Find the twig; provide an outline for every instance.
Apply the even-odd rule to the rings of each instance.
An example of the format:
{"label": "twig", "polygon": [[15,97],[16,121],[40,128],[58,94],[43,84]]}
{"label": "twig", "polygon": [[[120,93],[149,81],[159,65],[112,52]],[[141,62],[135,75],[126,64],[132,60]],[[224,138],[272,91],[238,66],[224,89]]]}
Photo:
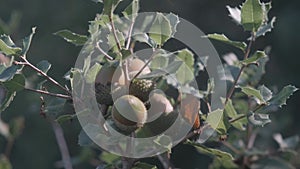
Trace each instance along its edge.
{"label": "twig", "polygon": [[122,48],[119,40],[117,36],[115,26],[113,20],[112,15],[113,14],[109,15],[110,25],[111,23],[112,30],[114,37],[115,40],[119,51],[121,52]]}
{"label": "twig", "polygon": [[250,126],[248,127],[252,129],[249,129],[250,132],[248,133],[251,133],[249,138],[248,139],[247,149],[251,149],[254,145],[256,138],[257,134],[257,130],[255,130],[252,132],[253,129],[252,126]]}
{"label": "twig", "polygon": [[132,81],[138,77],[147,66],[148,66],[155,55],[156,53],[155,49],[149,59],[145,64],[139,71],[131,80]]}
{"label": "twig", "polygon": [[236,154],[241,154],[241,152],[229,143],[225,141],[222,142],[222,143],[224,146],[228,148]]}
{"label": "twig", "polygon": [[122,169],[131,169],[134,163],[134,159],[125,157],[122,157]]}
{"label": "twig", "polygon": [[162,165],[163,165],[164,169],[172,169],[175,167],[171,164],[170,159],[170,154],[171,153],[168,152],[158,155],[157,156]]}
{"label": "twig", "polygon": [[96,48],[109,60],[115,60],[104,51],[103,50],[100,46],[99,43],[96,43]]}
{"label": "twig", "polygon": [[7,140],[7,144],[5,149],[5,153],[4,153],[7,158],[9,158],[10,154],[14,144],[14,138],[10,137],[8,137]]}
{"label": "twig", "polygon": [[72,99],[72,97],[70,96],[61,94],[51,93],[47,91],[34,89],[28,88],[23,88],[26,90],[38,93],[47,95],[61,98],[66,99]]}
{"label": "twig", "polygon": [[29,62],[24,56],[20,56],[20,58],[25,62],[14,62],[17,64],[26,65],[28,66],[34,70],[38,73],[45,77],[47,79],[55,85],[62,89],[64,91],[69,95],[71,95],[71,93],[68,89],[64,87],[56,81],[51,77],[49,76],[41,70],[36,67]]}
{"label": "twig", "polygon": [[130,26],[128,34],[128,40],[126,46],[126,50],[128,50],[130,46],[132,33],[133,28],[135,21],[135,19],[133,19]]}
{"label": "twig", "polygon": [[246,117],[247,115],[246,114],[241,116],[240,116],[234,119],[229,120],[229,123],[233,123],[242,119]]}
{"label": "twig", "polygon": [[[232,86],[229,91],[224,104],[225,106],[229,100],[232,96],[236,86],[242,74],[242,73],[247,66],[246,65],[242,65],[242,66],[235,80],[234,81]],[[252,33],[250,42],[249,42],[248,46],[244,55],[244,59],[247,59],[249,56],[253,42],[255,41],[255,37],[253,33]]]}
{"label": "twig", "polygon": [[56,121],[52,120],[50,120],[52,127],[54,131],[57,143],[59,147],[62,158],[62,160],[64,164],[64,168],[67,169],[73,169],[72,166],[71,160],[65,138],[64,139],[63,131],[61,127]]}

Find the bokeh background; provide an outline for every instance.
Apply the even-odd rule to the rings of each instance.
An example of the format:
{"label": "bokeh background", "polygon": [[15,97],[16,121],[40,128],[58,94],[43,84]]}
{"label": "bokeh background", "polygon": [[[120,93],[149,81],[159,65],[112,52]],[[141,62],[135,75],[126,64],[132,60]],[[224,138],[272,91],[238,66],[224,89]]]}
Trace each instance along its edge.
{"label": "bokeh background", "polygon": [[[11,18],[14,18],[9,28],[1,31],[11,35],[14,40],[19,44],[21,39],[29,34],[33,26],[38,27],[27,58],[33,63],[37,63],[42,60],[48,60],[52,65],[52,69],[48,72],[60,82],[66,83],[62,77],[74,64],[80,49],[52,34],[62,29],[68,29],[81,34],[87,34],[88,22],[94,19],[96,13],[101,13],[102,6],[89,0],[0,0],[0,19],[8,24]],[[264,49],[268,44],[272,47],[270,58],[266,69],[267,73],[263,79],[263,83],[274,90],[279,89],[288,84],[300,87],[300,42],[300,0],[273,0],[273,7],[269,16],[276,16],[275,29],[264,38],[258,39],[254,47],[258,49]],[[39,115],[40,104],[39,95],[26,92],[18,94],[13,104],[6,111],[1,114],[2,119],[7,122],[14,118],[21,116],[25,118],[25,125],[24,130],[13,146],[10,159],[14,169],[54,169],[54,163],[60,160],[60,155],[51,126],[48,121]],[[249,35],[243,32],[241,27],[232,22],[228,15],[225,5],[236,6],[241,4],[242,0],[141,0],[141,10],[147,12],[153,11],[172,12],[193,23],[206,33],[223,33],[235,40],[245,40]],[[288,105],[271,116],[273,122],[263,128],[261,137],[265,140],[262,144],[276,144],[272,140],[272,133],[282,133],[284,137],[300,134],[300,115],[299,111],[300,99],[300,92],[298,92],[288,101]],[[173,161],[178,167],[187,168],[203,168],[211,160],[198,154],[190,147],[180,146],[174,149]],[[84,161],[84,157],[92,156],[94,152],[78,146],[77,137],[80,131],[80,125],[76,121],[64,123],[63,127],[71,153],[75,161]],[[229,53],[233,49],[218,43],[214,43],[220,55]],[[76,168],[93,168],[90,164],[94,162],[90,161],[81,163]],[[5,140],[0,136],[0,153],[5,150]],[[34,79],[30,71],[26,70],[26,75]]]}

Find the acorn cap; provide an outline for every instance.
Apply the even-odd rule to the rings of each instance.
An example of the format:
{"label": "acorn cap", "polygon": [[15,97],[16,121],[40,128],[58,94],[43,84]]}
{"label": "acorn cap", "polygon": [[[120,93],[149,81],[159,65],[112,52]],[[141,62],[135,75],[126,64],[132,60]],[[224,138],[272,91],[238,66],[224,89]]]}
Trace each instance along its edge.
{"label": "acorn cap", "polygon": [[131,81],[129,88],[129,94],[133,95],[137,97],[142,101],[145,102],[149,99],[149,95],[154,88],[155,90],[156,85],[155,84],[152,80],[142,79],[135,79]]}
{"label": "acorn cap", "polygon": [[96,83],[95,86],[95,91],[96,99],[99,104],[111,105],[113,104],[112,95],[111,97],[110,87],[109,85],[105,85],[100,83]]}
{"label": "acorn cap", "polygon": [[112,117],[116,125],[120,130],[128,132],[131,132],[138,128],[142,127],[146,121],[147,115],[147,111],[142,101],[140,101],[137,97],[130,95],[124,95],[116,100],[113,107],[112,112]]}

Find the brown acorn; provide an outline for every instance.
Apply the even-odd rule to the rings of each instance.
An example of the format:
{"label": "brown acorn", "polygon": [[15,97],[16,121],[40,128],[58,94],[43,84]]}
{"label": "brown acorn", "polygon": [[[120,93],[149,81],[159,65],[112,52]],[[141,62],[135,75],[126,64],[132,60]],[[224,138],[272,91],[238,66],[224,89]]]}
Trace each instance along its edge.
{"label": "brown acorn", "polygon": [[[132,78],[144,67],[146,63],[140,59],[136,58],[132,59],[133,58],[129,59],[128,60],[128,67],[129,77]],[[142,70],[141,75],[150,73],[151,71],[149,67],[147,66]]]}
{"label": "brown acorn", "polygon": [[117,128],[121,131],[127,134],[130,133],[143,126],[146,121],[147,117],[147,111],[142,101],[140,101],[137,97],[130,95],[124,95],[116,100],[112,109],[112,118]]}
{"label": "brown acorn", "polygon": [[151,121],[155,119],[161,115],[161,114],[165,113],[169,113],[173,111],[173,107],[169,100],[161,93],[157,90],[154,90],[150,95],[149,101],[150,105],[150,107],[148,111],[148,121]]}

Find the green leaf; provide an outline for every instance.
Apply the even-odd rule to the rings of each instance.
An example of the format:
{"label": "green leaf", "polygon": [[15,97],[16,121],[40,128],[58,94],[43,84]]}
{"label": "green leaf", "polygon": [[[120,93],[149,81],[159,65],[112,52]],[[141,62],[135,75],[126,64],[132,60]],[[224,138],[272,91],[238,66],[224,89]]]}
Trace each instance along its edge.
{"label": "green leaf", "polygon": [[244,60],[240,62],[243,64],[246,65],[252,64],[256,64],[256,66],[259,62],[258,61],[262,58],[267,57],[267,56],[264,51],[256,51],[252,56],[247,59]]}
{"label": "green leaf", "polygon": [[65,114],[67,115],[62,115],[58,117],[55,121],[61,124],[67,121],[69,121],[73,120],[76,116],[77,115]]}
{"label": "green leaf", "polygon": [[[237,117],[244,115],[242,114],[238,114],[234,107],[232,103],[232,101],[233,100],[229,99],[225,107],[225,112],[227,116],[231,119],[234,119],[239,118]],[[237,120],[239,121],[234,121],[236,122],[232,123],[232,127],[233,126],[238,129],[242,131],[245,131],[246,127],[245,129],[245,125],[246,125],[244,121],[240,120]],[[226,99],[223,99],[223,103],[225,100]]]}
{"label": "green leaf", "polygon": [[137,162],[133,167],[132,169],[158,169],[155,165],[147,164],[148,163]]}
{"label": "green leaf", "polygon": [[230,14],[229,15],[233,20],[233,21],[239,25],[241,24],[241,11],[238,7],[232,8],[230,6],[226,6]]}
{"label": "green leaf", "polygon": [[166,17],[169,21],[171,25],[172,31],[171,37],[172,36],[173,38],[177,30],[177,25],[178,25],[180,21],[178,16],[172,13],[165,15]]}
{"label": "green leaf", "polygon": [[270,100],[270,104],[277,105],[275,106],[281,107],[286,104],[287,98],[288,100],[290,96],[293,95],[294,92],[298,91],[298,88],[294,87],[296,86],[289,85],[287,86],[286,86],[277,94]]}
{"label": "green leaf", "polygon": [[177,71],[176,74],[177,79],[179,83],[183,85],[187,83],[188,83],[195,78],[193,72],[194,74],[194,57],[192,52],[187,49],[183,49],[185,50],[178,51],[176,60],[184,61],[183,62],[183,63]]}
{"label": "green leaf", "polygon": [[205,122],[208,124],[214,129],[221,135],[223,135],[227,134],[227,130],[229,127],[228,120],[227,122],[225,118],[224,120],[224,114],[223,110],[219,109],[216,110],[211,112],[207,115],[207,118]]}
{"label": "green leaf", "polygon": [[164,76],[172,74],[177,72],[177,71],[181,66],[184,63],[181,61],[173,61],[173,62],[166,67],[167,68],[160,69],[156,69],[149,73],[144,75],[140,75],[139,78],[151,78]]}
{"label": "green leaf", "polygon": [[3,112],[10,104],[13,100],[16,94],[15,90],[14,92],[9,91],[2,85],[0,85],[0,100],[1,98],[0,103],[0,112]]}
{"label": "green leaf", "polygon": [[103,10],[103,14],[111,16],[112,15],[114,11],[117,6],[122,0],[104,0],[103,4],[104,4]]}
{"label": "green leaf", "polygon": [[66,99],[54,97],[48,96],[44,96],[45,100],[45,104],[46,104],[44,111],[45,112],[47,116],[55,117],[60,113],[62,112],[66,102]]}
{"label": "green leaf", "polygon": [[126,18],[133,21],[137,17],[139,9],[139,0],[133,0],[131,3],[122,13],[124,16]]}
{"label": "green leaf", "polygon": [[6,44],[2,39],[1,37],[0,42],[0,51],[6,55],[15,55],[21,52],[22,50],[21,48],[17,47],[12,47]]}
{"label": "green leaf", "polygon": [[[114,52],[116,53],[119,52],[117,45],[117,42],[116,41],[113,33],[109,33],[107,38],[108,40],[108,44],[109,46],[113,51]],[[115,31],[117,37],[119,41],[121,46],[124,46],[125,42],[125,38],[123,34],[123,33],[118,30]]]}
{"label": "green leaf", "polygon": [[273,94],[271,90],[266,87],[266,86],[263,85],[258,88],[262,96],[265,101],[268,101],[272,98]]}
{"label": "green leaf", "polygon": [[259,0],[246,0],[246,2],[242,5],[241,12],[241,22],[243,26],[246,31],[251,31],[256,32],[261,25],[262,25],[264,17],[263,9],[261,3],[260,4]]}
{"label": "green leaf", "polygon": [[276,20],[276,17],[273,17],[271,21],[269,22],[270,23],[264,24],[261,26],[259,28],[255,35],[255,38],[257,38],[261,36],[266,36],[264,35],[268,32],[271,32],[274,27],[274,24]]}
{"label": "green leaf", "polygon": [[7,90],[11,91],[12,92],[17,92],[23,90],[25,86],[25,77],[21,74],[17,74],[13,77],[14,78],[10,80],[3,83]]}
{"label": "green leaf", "polygon": [[297,169],[293,166],[288,162],[281,159],[277,157],[270,157],[269,155],[269,157],[261,159],[253,163],[250,167],[252,169]]}
{"label": "green leaf", "polygon": [[248,116],[249,123],[250,121],[253,125],[258,126],[262,126],[262,127],[267,124],[271,122],[270,117],[269,119],[269,114],[264,114],[254,113],[250,113]]}
{"label": "green leaf", "polygon": [[169,136],[162,134],[163,135],[159,135],[154,141],[154,143],[155,143],[160,147],[165,149],[170,152],[171,152],[172,147],[173,143],[172,145],[172,140]]}
{"label": "green leaf", "polygon": [[210,39],[216,40],[224,43],[235,47],[242,50],[243,51],[245,51],[247,47],[246,43],[243,42],[233,41],[229,39],[223,34],[218,34],[214,33],[216,34],[209,34],[206,36]]}
{"label": "green leaf", "polygon": [[266,57],[264,57],[259,60],[257,65],[250,65],[245,68],[239,81],[239,84],[242,85],[246,85],[257,86],[260,81],[262,77],[265,73],[265,66],[269,59],[268,56]]}
{"label": "green leaf", "polygon": [[32,32],[27,38],[26,36],[23,40],[23,44],[22,55],[25,56],[26,56],[26,54],[28,51],[31,44],[32,39],[35,33],[36,27],[34,27],[32,28]]}
{"label": "green leaf", "polygon": [[259,105],[262,104],[267,104],[267,102],[263,97],[259,90],[253,88],[249,86],[247,87],[238,87],[242,89],[242,92],[249,96],[253,96],[256,101]]}
{"label": "green leaf", "polygon": [[90,84],[95,82],[96,77],[102,66],[98,63],[95,63],[88,71],[85,78],[86,82],[86,83],[90,83]]}
{"label": "green leaf", "polygon": [[87,135],[83,129],[82,129],[78,136],[78,144],[81,146],[90,146],[94,144],[93,142],[88,135]]}
{"label": "green leaf", "polygon": [[77,46],[82,46],[87,42],[88,38],[88,37],[84,35],[80,35],[72,32],[68,30],[63,30],[59,31],[53,34],[56,35],[57,35],[61,37],[68,42],[73,44]]}
{"label": "green leaf", "polygon": [[172,29],[171,24],[167,17],[165,16],[161,13],[157,13],[155,18],[150,28],[149,33],[150,38],[154,40],[158,46],[163,46],[163,44],[171,38],[172,34]]}
{"label": "green leaf", "polygon": [[153,42],[153,40],[145,33],[141,33],[143,34],[136,34],[132,36],[133,40],[139,42],[148,44],[150,47],[155,47],[155,42]]}
{"label": "green leaf", "polygon": [[0,157],[0,168],[3,169],[12,169],[12,166],[10,162],[7,158],[6,156],[1,154]]}
{"label": "green leaf", "polygon": [[51,65],[47,60],[43,60],[39,62],[36,67],[42,71],[43,72],[47,74],[47,72],[50,70],[51,66]]}
{"label": "green leaf", "polygon": [[209,148],[201,144],[197,143],[194,143],[189,141],[186,143],[193,146],[201,153],[207,155],[213,158],[218,161],[221,167],[228,169],[236,169],[239,167],[234,163],[233,159],[234,160],[233,156],[230,153],[222,151],[217,149]]}
{"label": "green leaf", "polygon": [[114,154],[103,151],[100,156],[101,161],[102,161],[108,164],[111,164],[119,160],[120,160],[120,156],[118,156]]}
{"label": "green leaf", "polygon": [[14,65],[11,66],[7,68],[2,72],[1,71],[0,78],[0,82],[3,82],[11,80],[17,72],[19,67],[20,66]]}
{"label": "green leaf", "polygon": [[168,63],[169,63],[169,59],[167,54],[163,51],[158,51],[160,52],[155,53],[152,60],[151,60],[150,64],[150,68],[153,69],[153,70],[167,67]]}

